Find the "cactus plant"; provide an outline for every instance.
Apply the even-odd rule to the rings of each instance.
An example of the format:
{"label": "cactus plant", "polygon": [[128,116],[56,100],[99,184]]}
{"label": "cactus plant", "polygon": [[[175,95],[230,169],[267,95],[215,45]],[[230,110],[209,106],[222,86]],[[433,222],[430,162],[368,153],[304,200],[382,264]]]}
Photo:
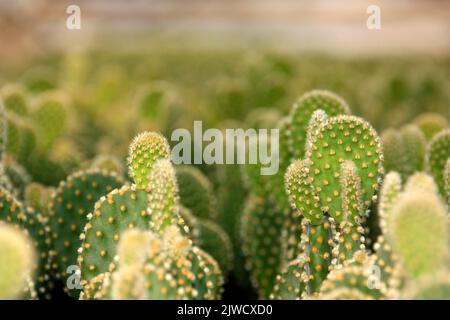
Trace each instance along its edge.
{"label": "cactus plant", "polygon": [[439,189],[439,191],[444,198],[446,197],[445,186],[445,181],[444,176],[445,168],[447,161],[450,157],[450,129],[446,129],[436,134],[428,144],[426,161],[427,165],[427,169],[433,176]]}
{"label": "cactus plant", "polygon": [[71,175],[64,181],[62,181],[52,196],[48,206],[48,213],[56,257],[55,258],[58,265],[58,274],[64,281],[68,279],[67,268],[77,264],[77,252],[80,242],[79,236],[87,221],[87,216],[94,206],[95,202],[103,195],[111,191],[116,187],[122,185],[122,181],[117,177],[115,173],[111,173],[94,169],[95,170],[79,171]]}
{"label": "cactus plant", "polygon": [[394,245],[401,257],[403,264],[408,272],[413,276],[417,278],[430,273],[444,267],[447,260],[448,248],[448,242],[447,219],[445,207],[437,196],[432,193],[425,193],[420,190],[416,192],[406,192],[398,201],[392,209],[392,228],[391,233]]}
{"label": "cactus plant", "polygon": [[47,297],[49,286],[51,286],[51,281],[48,276],[51,270],[51,255],[50,250],[51,240],[48,231],[47,220],[39,213],[35,212],[30,208],[26,207],[19,201],[6,189],[0,188],[0,202],[1,206],[0,215],[0,223],[7,223],[23,229],[31,239],[33,247],[29,250],[40,253],[35,261],[33,261],[32,267],[34,278],[29,280],[35,282],[37,293],[43,297]]}
{"label": "cactus plant", "polygon": [[429,112],[428,113],[424,113],[416,117],[413,121],[423,132],[428,140],[429,140],[437,133],[449,127],[449,123],[447,119],[443,116],[437,113]]}
{"label": "cactus plant", "polygon": [[310,118],[314,111],[321,109],[326,113],[331,116],[342,114],[349,114],[350,112],[348,105],[342,98],[330,92],[323,90],[314,90],[304,94],[294,105],[290,115],[291,123],[289,127],[289,145],[291,153],[295,159],[302,158],[304,155],[304,151]]}
{"label": "cactus plant", "polygon": [[[81,298],[126,298],[127,289],[122,292],[125,296],[114,295],[114,286],[131,285],[135,278],[128,268],[117,263],[121,255],[118,247],[121,236],[130,229],[146,230],[158,238],[163,238],[162,243],[171,242],[175,241],[173,250],[177,250],[177,243],[185,243],[181,252],[175,253],[177,257],[171,256],[149,261],[149,268],[164,268],[159,272],[170,272],[167,266],[173,264],[174,271],[188,283],[192,282],[192,286],[181,287],[174,291],[164,283],[161,284],[168,292],[159,292],[160,296],[155,291],[147,292],[141,288],[142,298],[155,298],[162,297],[181,298],[186,297],[217,298],[223,281],[220,269],[214,259],[198,248],[190,246],[192,241],[187,236],[190,232],[188,224],[200,230],[196,240],[203,243],[217,235],[217,230],[211,229],[214,233],[208,233],[205,229],[208,225],[201,226],[202,221],[196,221],[194,217],[186,212],[179,202],[178,187],[175,170],[168,158],[170,151],[166,141],[161,135],[149,132],[137,136],[132,143],[129,156],[130,172],[136,183],[130,186],[126,185],[112,191],[103,197],[95,204],[93,212],[87,215],[88,220],[81,235],[82,246],[78,249],[81,281],[84,288]],[[190,266],[196,277],[186,277],[183,268],[176,270],[184,265]],[[146,270],[144,277],[158,281],[158,274]],[[161,265],[164,260],[174,258],[173,262]],[[151,290],[159,290],[155,283]],[[183,215],[188,218],[185,224]],[[141,267],[134,265],[134,270]]]}
{"label": "cactus plant", "polygon": [[418,127],[412,124],[403,127],[399,130],[393,129],[389,129],[384,132],[382,136],[382,140],[384,148],[385,162],[385,167],[386,171],[396,171],[401,173],[402,177],[406,178],[415,172],[423,171],[424,167],[426,143],[426,139],[424,135]]}
{"label": "cactus plant", "polygon": [[258,291],[259,297],[264,298],[268,298],[271,292],[280,263],[279,246],[280,248],[280,233],[283,222],[283,217],[270,200],[261,198],[254,196],[250,196],[247,201],[241,221],[241,237],[243,244],[243,252],[246,258],[246,266],[250,273],[251,280],[254,286]]}
{"label": "cactus plant", "polygon": [[198,169],[192,166],[183,165],[176,168],[177,180],[179,185],[180,199],[181,203],[190,210],[196,216],[200,218],[213,220],[217,218],[216,208],[217,202],[212,192],[212,185],[206,176]]}
{"label": "cactus plant", "polygon": [[[220,289],[223,280],[216,262],[205,253],[196,247],[192,246],[190,240],[182,235],[176,226],[170,226],[159,236],[150,231],[128,230],[124,232],[118,245],[117,268],[111,268],[109,272],[101,273],[101,284],[99,288],[94,283],[86,285],[82,298],[93,299],[186,299],[190,298],[211,299],[217,299],[220,295]],[[100,281],[98,277],[92,281]]]}
{"label": "cactus plant", "polygon": [[[0,250],[24,243],[14,236],[2,237],[4,227],[19,235],[36,257],[25,273],[21,267],[7,268],[0,257],[0,290],[30,273],[24,286],[0,297],[25,299],[62,297],[61,285],[73,299],[211,299],[225,298],[318,299],[413,299],[448,298],[448,221],[450,156],[448,152],[447,69],[444,62],[415,63],[414,79],[409,79],[410,72],[397,62],[338,62],[322,57],[300,62],[275,52],[245,55],[239,63],[229,63],[238,56],[215,53],[210,57],[197,50],[204,58],[201,71],[185,50],[181,58],[173,52],[132,55],[103,52],[76,53],[33,62],[33,67],[24,66],[22,75],[16,74],[12,65],[0,77]],[[272,175],[260,175],[264,164],[172,166],[168,139],[173,128],[190,126],[197,119],[210,128],[279,129],[279,141],[271,139],[268,152],[278,160],[278,172]],[[299,90],[307,90],[320,83],[339,90],[362,118],[352,116],[345,100],[326,90],[310,90],[300,97],[289,112],[289,100]],[[370,81],[361,81],[366,72],[377,69]],[[384,132],[381,140],[368,121]],[[129,146],[132,136],[138,131],[158,130],[137,135]],[[12,75],[21,82],[7,83]],[[18,247],[14,253],[26,252]]]}
{"label": "cactus plant", "polygon": [[0,267],[0,300],[5,299],[12,299],[19,298],[23,295],[33,297],[33,282],[32,284],[33,269],[36,257],[36,253],[33,246],[32,241],[25,232],[8,224],[0,223],[0,254],[1,258]]}

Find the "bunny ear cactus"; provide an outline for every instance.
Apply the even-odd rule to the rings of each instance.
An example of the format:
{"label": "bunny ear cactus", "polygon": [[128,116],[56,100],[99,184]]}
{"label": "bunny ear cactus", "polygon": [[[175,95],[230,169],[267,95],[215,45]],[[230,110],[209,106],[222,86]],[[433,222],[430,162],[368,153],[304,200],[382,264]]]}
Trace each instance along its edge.
{"label": "bunny ear cactus", "polygon": [[391,214],[392,208],[398,200],[398,198],[402,190],[402,181],[399,173],[392,171],[387,174],[384,179],[382,187],[380,191],[380,195],[378,207],[378,211],[380,220],[380,226],[384,235],[389,237],[388,233],[389,231],[388,225]]}
{"label": "bunny ear cactus", "polygon": [[163,159],[155,163],[149,176],[148,175],[149,182],[148,187],[150,191],[148,198],[148,213],[151,217],[150,228],[156,232],[164,231],[169,225],[179,225],[186,233],[189,232],[188,228],[184,226],[184,222],[179,214],[179,204],[178,187],[175,170],[170,161],[171,160]]}
{"label": "bunny ear cactus", "polygon": [[258,291],[259,297],[267,299],[272,291],[273,285],[280,266],[280,255],[279,251],[280,245],[280,232],[283,225],[283,215],[273,204],[269,199],[264,199],[254,196],[250,196],[247,201],[241,221],[241,236],[244,254],[246,258],[246,266],[250,273],[251,280],[253,285]]}
{"label": "bunny ear cactus", "polygon": [[121,233],[130,228],[139,227],[143,229],[147,229],[151,219],[147,212],[148,202],[148,195],[145,191],[132,186],[125,185],[118,189],[115,189],[98,200],[93,207],[95,210],[87,215],[87,222],[81,235],[82,245],[78,250],[79,255],[78,260],[83,280],[89,282],[92,278],[101,273],[109,271],[110,265],[116,253],[116,247],[119,242]]}
{"label": "bunny ear cactus", "polygon": [[318,288],[328,272],[331,259],[331,231],[330,226],[320,208],[319,199],[314,193],[309,175],[309,160],[298,160],[290,165],[286,173],[286,191],[289,196],[291,204],[298,214],[303,216],[301,227],[301,239],[299,245],[299,250],[304,256],[305,263],[302,270],[296,271],[305,274],[301,277],[305,283],[303,286],[307,294],[317,292]]}
{"label": "bunny ear cactus", "polygon": [[90,170],[86,171],[79,171],[69,176],[66,180],[61,182],[50,200],[48,208],[48,212],[56,256],[56,261],[58,265],[58,273],[66,280],[68,276],[66,272],[67,267],[77,264],[77,250],[80,244],[79,236],[87,221],[87,216],[94,206],[95,202],[103,195],[117,187],[122,185],[122,181],[113,173],[97,170]]}
{"label": "bunny ear cactus", "polygon": [[165,137],[158,133],[152,132],[145,132],[136,136],[130,146],[128,161],[130,175],[134,180],[137,187],[144,189],[148,187],[149,179],[149,175],[152,169],[153,164],[158,160],[163,159],[169,159],[170,155],[170,147]]}
{"label": "bunny ear cactus", "polygon": [[424,135],[417,126],[411,124],[401,128],[401,130],[389,129],[384,132],[382,136],[382,140],[384,148],[385,162],[385,167],[386,171],[397,171],[405,178],[417,171],[422,171],[424,167],[426,143],[426,139]]}
{"label": "bunny ear cactus", "polygon": [[165,132],[170,130],[170,124],[171,120],[174,120],[174,115],[176,115],[178,110],[176,110],[178,99],[176,88],[165,82],[161,81],[154,81],[142,85],[138,90],[134,102],[136,122],[139,128],[156,128],[161,131]]}
{"label": "bunny ear cactus", "polygon": [[384,164],[386,172],[395,171],[403,174],[403,169],[408,160],[406,159],[405,145],[400,132],[396,129],[390,128],[383,132],[382,136],[381,136],[385,158]]}
{"label": "bunny ear cactus", "polygon": [[33,297],[33,289],[32,278],[34,271],[34,267],[36,259],[36,253],[32,241],[27,234],[18,228],[6,223],[0,223],[0,300],[7,299],[16,299],[27,295]]}
{"label": "bunny ear cactus", "polygon": [[341,178],[341,191],[344,219],[339,225],[335,234],[335,240],[336,246],[333,251],[337,259],[336,263],[344,263],[352,258],[355,251],[365,249],[364,228],[361,226],[364,219],[364,207],[362,201],[361,179],[358,174],[356,167],[353,162],[348,160],[342,163],[340,176]]}
{"label": "bunny ear cactus", "polygon": [[92,279],[91,283],[87,284],[82,295],[82,299],[218,299],[221,293],[222,278],[216,262],[205,253],[196,247],[191,245],[191,241],[182,235],[176,226],[170,226],[159,236],[150,231],[128,230],[121,234],[121,239],[118,245],[115,261],[118,265],[117,269],[113,269]]}
{"label": "bunny ear cactus", "polygon": [[192,166],[184,165],[176,168],[177,179],[179,187],[180,201],[182,205],[191,210],[194,215],[200,218],[207,219],[215,219],[217,216],[216,211],[217,202],[212,191],[212,185],[206,176],[198,169]]}
{"label": "bunny ear cactus", "polygon": [[67,112],[68,99],[62,92],[56,91],[50,91],[40,94],[36,99],[35,104],[31,112],[31,118],[36,127],[36,135],[38,144],[37,147],[40,152],[47,152],[52,147],[56,140],[63,132],[67,124]]}
{"label": "bunny ear cactus", "polygon": [[55,191],[54,188],[48,187],[42,186],[44,185],[38,183],[32,182],[26,186],[24,194],[24,199],[25,203],[35,211],[40,212],[46,217],[48,213],[48,204],[53,193]]}
{"label": "bunny ear cactus", "polygon": [[[145,266],[143,276],[150,285],[145,290],[145,297],[154,298],[216,298],[221,288],[222,275],[216,261],[199,249],[191,245],[191,240],[185,236],[190,231],[183,218],[187,212],[180,213],[180,206],[178,196],[178,187],[174,168],[168,159],[170,149],[161,135],[150,133],[138,135],[130,148],[130,172],[137,184],[116,189],[100,199],[94,206],[94,211],[88,215],[88,221],[81,236],[83,242],[78,251],[79,255],[78,261],[84,289],[83,298],[103,297],[111,297],[111,293],[101,294],[112,280],[112,289],[115,280],[124,285],[132,285],[135,278],[131,269],[123,268],[120,262],[120,254],[117,247],[123,233],[130,229],[147,230],[162,240],[163,247],[168,245],[163,256],[157,256]],[[188,224],[200,229],[198,239],[202,236],[210,238],[193,217],[189,215]],[[162,281],[161,274],[172,274],[175,278],[167,283],[161,289],[158,283]],[[152,290],[158,290],[158,294]]]}
{"label": "bunny ear cactus", "polygon": [[23,199],[26,186],[31,182],[31,178],[27,171],[19,164],[9,157],[6,157],[4,163],[4,173],[8,178],[9,182],[12,184],[10,189],[19,199]]}
{"label": "bunny ear cactus", "polygon": [[305,255],[299,255],[297,258],[291,261],[286,265],[282,268],[281,273],[277,275],[273,291],[270,296],[270,299],[281,300],[297,300],[306,296],[306,285],[305,285],[308,281],[307,274],[303,271],[306,267]]}
{"label": "bunny ear cactus", "polygon": [[426,145],[426,140],[425,136],[422,132],[417,126],[411,124],[405,126],[401,129],[401,133],[405,147],[405,151],[407,155],[408,163],[406,174],[409,175],[413,174],[415,172],[422,171],[424,168]]}
{"label": "bunny ear cactus", "polygon": [[399,254],[402,263],[408,273],[416,279],[445,267],[448,257],[448,225],[447,212],[445,207],[436,194],[419,189],[404,192],[392,209],[392,215],[390,225],[390,233],[392,237],[394,248]]}
{"label": "bunny ear cactus", "polygon": [[6,84],[0,91],[0,96],[3,102],[6,112],[14,114],[18,116],[25,116],[29,113],[28,106],[29,102],[28,96],[24,87],[18,84]]}
{"label": "bunny ear cactus", "polygon": [[29,113],[29,98],[24,88],[19,85],[11,84],[2,88],[0,95],[3,101],[4,109],[1,116],[4,117],[6,122],[6,137],[4,141],[6,141],[5,147],[8,152],[15,156],[18,160],[22,160],[29,156],[30,152],[34,149],[35,141],[35,134],[32,125],[27,117]]}
{"label": "bunny ear cactus", "polygon": [[337,222],[343,221],[343,202],[340,189],[341,165],[346,160],[353,161],[361,179],[361,190],[364,212],[370,205],[379,186],[383,169],[383,156],[379,137],[373,128],[363,119],[352,116],[337,116],[326,120],[313,140],[311,146],[306,155],[310,162],[310,175],[315,192],[321,203],[322,210],[328,213]]}
{"label": "bunny ear cactus", "polygon": [[51,269],[50,250],[51,241],[46,219],[40,214],[35,212],[30,208],[25,208],[22,203],[17,200],[7,189],[0,188],[0,224],[4,223],[11,224],[16,227],[21,228],[25,231],[32,240],[33,250],[40,253],[36,260],[33,263],[33,274],[35,275],[35,279],[36,284],[36,288],[40,296],[47,297],[48,287],[52,285],[48,275]]}
{"label": "bunny ear cactus", "polygon": [[321,289],[321,295],[326,296],[337,290],[348,288],[355,290],[366,297],[370,297],[374,299],[380,299],[386,295],[386,287],[384,283],[379,281],[379,279],[374,272],[375,262],[375,256],[369,256],[365,251],[356,251],[354,256],[345,266],[341,265],[333,269],[329,274],[327,278],[323,283]]}
{"label": "bunny ear cactus", "polygon": [[[306,159],[294,161],[285,173],[286,191],[293,209],[303,216],[300,249],[300,263],[290,265],[278,276],[274,297],[292,296],[292,291],[284,292],[279,288],[290,289],[286,286],[287,282],[290,288],[296,288],[299,294],[296,298],[318,295],[322,283],[333,268],[342,268],[353,261],[353,255],[365,249],[365,231],[363,227],[368,208],[375,198],[383,172],[383,158],[380,140],[376,132],[367,122],[354,116],[342,115],[329,117],[323,110],[315,110],[309,120],[305,143],[301,146]],[[295,273],[297,277],[291,277]]]}
{"label": "bunny ear cactus", "polygon": [[231,270],[233,262],[233,255],[232,246],[230,240],[228,236],[222,228],[217,224],[211,221],[204,219],[199,219],[197,227],[199,228],[199,236],[197,241],[194,241],[194,244],[196,244],[203,250],[212,256],[216,260],[219,265],[222,272],[225,276]]}
{"label": "bunny ear cactus", "polygon": [[186,232],[183,219],[179,215],[176,203],[176,183],[174,170],[168,160],[158,160],[149,176],[149,182],[146,191],[134,185],[130,186],[126,185],[112,191],[95,203],[93,212],[87,215],[87,222],[81,235],[82,245],[78,251],[79,255],[78,261],[80,265],[83,280],[88,282],[96,275],[108,271],[116,253],[117,244],[120,239],[120,234],[126,230],[137,227],[145,230],[149,229],[156,233],[163,232],[169,225],[180,225],[181,229]]}
{"label": "bunny ear cactus", "polygon": [[441,194],[444,198],[446,197],[445,184],[444,174],[447,161],[450,157],[450,129],[446,129],[436,134],[428,144],[426,161],[427,165],[427,170],[431,173],[435,180]]}
{"label": "bunny ear cactus", "polygon": [[436,134],[444,129],[449,128],[449,123],[447,119],[443,116],[437,113],[429,112],[428,113],[424,113],[415,118],[413,122],[420,128],[425,135],[427,140],[429,140]]}
{"label": "bunny ear cactus", "polygon": [[349,114],[350,110],[346,102],[338,96],[330,92],[323,90],[313,90],[300,97],[291,110],[290,116],[291,122],[289,128],[289,145],[291,153],[295,159],[303,158],[306,139],[309,127],[309,120],[313,112],[320,109],[330,116],[334,116],[342,114]]}

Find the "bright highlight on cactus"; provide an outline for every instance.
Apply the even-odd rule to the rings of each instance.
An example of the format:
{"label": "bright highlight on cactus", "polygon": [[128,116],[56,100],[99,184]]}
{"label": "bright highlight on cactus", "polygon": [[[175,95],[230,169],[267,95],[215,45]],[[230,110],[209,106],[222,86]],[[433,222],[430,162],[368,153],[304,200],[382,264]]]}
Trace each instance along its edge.
{"label": "bright highlight on cactus", "polygon": [[155,162],[160,159],[169,159],[170,155],[170,148],[166,139],[160,134],[152,132],[144,132],[135,137],[129,148],[129,153],[128,162],[130,175],[134,180],[137,186],[141,188],[147,188],[149,182],[148,177]]}
{"label": "bright highlight on cactus", "polygon": [[32,241],[23,231],[8,224],[0,223],[0,299],[13,299],[20,298],[25,292],[30,290],[36,256]]}
{"label": "bright highlight on cactus", "polygon": [[448,256],[448,230],[446,209],[441,201],[434,193],[428,192],[419,189],[414,191],[406,192],[400,197],[398,201],[392,209],[392,215],[391,222],[392,228],[391,233],[394,246],[401,256],[402,261],[405,267],[410,274],[417,278],[434,272],[445,266]]}

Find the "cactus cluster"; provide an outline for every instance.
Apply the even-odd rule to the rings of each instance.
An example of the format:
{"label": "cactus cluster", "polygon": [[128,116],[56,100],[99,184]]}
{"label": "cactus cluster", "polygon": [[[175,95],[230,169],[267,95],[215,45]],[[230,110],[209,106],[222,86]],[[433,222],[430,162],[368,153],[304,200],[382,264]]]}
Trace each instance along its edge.
{"label": "cactus cluster", "polygon": [[[288,128],[280,127],[287,138],[289,148],[281,147],[280,162],[291,162],[283,172],[286,195],[291,207],[286,210],[281,201],[275,201],[276,177],[257,179],[251,166],[244,171],[252,193],[266,199],[265,208],[263,202],[249,214],[244,211],[242,218],[242,237],[245,247],[253,249],[245,251],[253,283],[262,298],[285,299],[394,299],[403,298],[408,288],[423,286],[426,276],[444,272],[449,250],[448,245],[447,208],[443,200],[447,201],[448,160],[445,129],[427,142],[424,133],[415,125],[404,126],[399,132],[390,129],[380,138],[371,125],[361,118],[349,115],[350,110],[344,101],[331,93],[316,90],[302,96],[291,112]],[[270,229],[264,230],[263,218],[270,223]],[[259,216],[259,227],[253,227],[255,219]],[[257,281],[263,271],[266,276],[263,281]],[[274,286],[270,291],[265,287],[268,282]],[[380,225],[373,227],[373,219]],[[385,175],[385,166],[391,172]],[[283,242],[272,240],[271,235]],[[285,221],[277,224],[277,218]],[[403,187],[401,180],[407,181]],[[273,203],[271,208],[266,203]],[[272,265],[267,262],[270,257]]]}
{"label": "cactus cluster", "polygon": [[[98,63],[94,56],[70,53],[58,65],[30,68],[18,83],[6,83],[0,76],[0,299],[39,299],[66,298],[87,300],[126,299],[219,299],[223,298],[286,299],[450,299],[449,270],[450,142],[449,119],[442,111],[449,106],[445,86],[419,75],[408,83],[410,94],[402,96],[403,75],[382,68],[367,85],[364,65],[346,70],[351,76],[341,74],[345,68],[328,68],[327,59],[317,60],[326,67],[317,68],[294,62],[277,55],[234,57],[233,68],[225,58],[205,59],[205,67],[215,60],[214,68],[192,72],[192,60],[174,69],[160,68],[158,60],[124,56]],[[184,128],[187,132],[194,120],[203,120],[203,126],[225,133],[228,128],[279,129],[279,141],[266,141],[271,151],[278,150],[278,171],[272,175],[261,175],[262,164],[174,164],[171,157],[175,142],[173,129]],[[324,82],[343,94],[346,99],[328,90],[308,90]],[[443,81],[446,68],[434,68]],[[198,141],[188,141],[196,153]],[[300,90],[306,93],[293,100]]]}

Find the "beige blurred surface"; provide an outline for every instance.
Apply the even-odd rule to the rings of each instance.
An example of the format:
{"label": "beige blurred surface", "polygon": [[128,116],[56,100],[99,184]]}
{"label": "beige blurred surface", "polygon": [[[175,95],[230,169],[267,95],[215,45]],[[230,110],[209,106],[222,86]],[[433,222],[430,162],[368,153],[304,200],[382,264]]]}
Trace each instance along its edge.
{"label": "beige blurred surface", "polygon": [[[450,54],[450,1],[444,0],[385,0],[381,1],[351,0],[318,0],[314,1],[292,0],[249,0],[245,1],[229,0],[220,1],[180,0],[74,0],[70,1],[34,0],[0,0],[0,28],[1,58],[6,59],[19,59],[27,55],[42,54],[56,48],[76,49],[81,47],[98,45],[105,41],[124,48],[146,45],[155,41],[169,45],[188,39],[194,44],[223,47],[236,46],[263,45],[297,50],[356,55],[412,55],[417,54],[446,55]],[[68,4],[78,4],[81,9],[82,30],[67,30],[66,25]],[[369,4],[380,5],[382,30],[368,30],[366,26],[367,15],[366,10]]]}

